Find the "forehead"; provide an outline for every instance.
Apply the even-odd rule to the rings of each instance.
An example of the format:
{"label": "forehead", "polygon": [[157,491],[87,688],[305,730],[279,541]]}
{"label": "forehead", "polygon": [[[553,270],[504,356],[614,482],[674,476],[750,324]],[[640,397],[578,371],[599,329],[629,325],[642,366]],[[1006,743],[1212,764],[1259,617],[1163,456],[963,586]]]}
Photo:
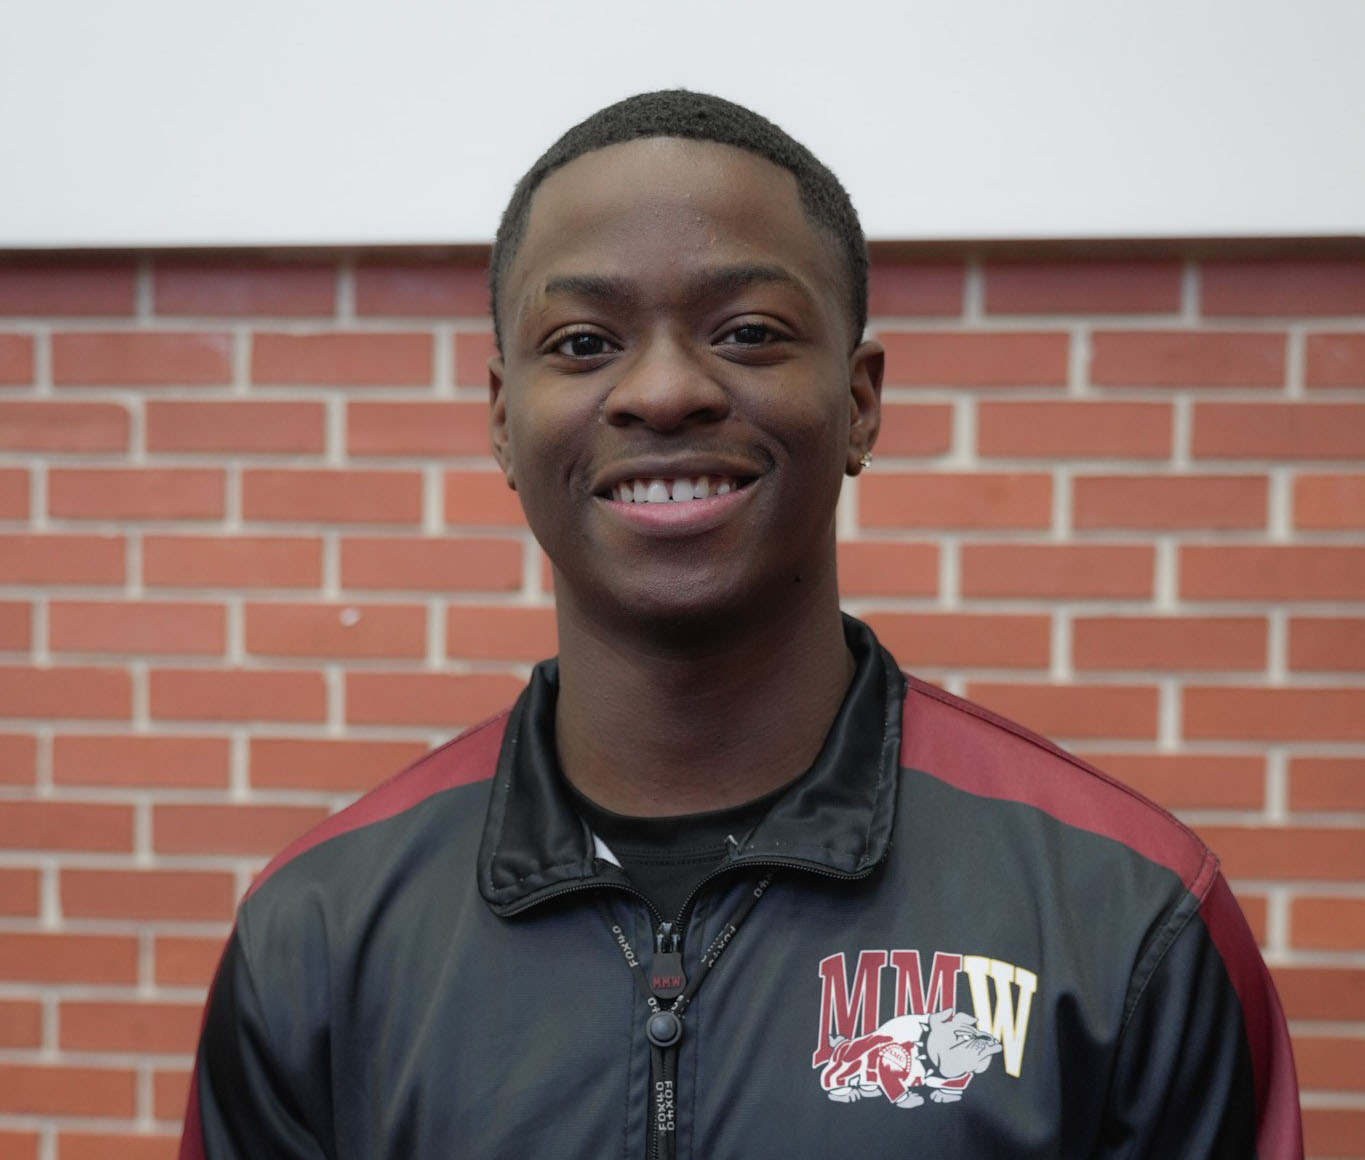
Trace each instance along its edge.
{"label": "forehead", "polygon": [[585,273],[660,279],[711,263],[781,266],[842,312],[845,280],[839,250],[827,232],[813,223],[802,206],[795,177],[786,170],[748,151],[716,143],[661,137],[616,144],[583,155],[547,176],[533,197],[522,242],[509,269],[504,292],[509,320],[515,325],[517,311],[551,279]]}

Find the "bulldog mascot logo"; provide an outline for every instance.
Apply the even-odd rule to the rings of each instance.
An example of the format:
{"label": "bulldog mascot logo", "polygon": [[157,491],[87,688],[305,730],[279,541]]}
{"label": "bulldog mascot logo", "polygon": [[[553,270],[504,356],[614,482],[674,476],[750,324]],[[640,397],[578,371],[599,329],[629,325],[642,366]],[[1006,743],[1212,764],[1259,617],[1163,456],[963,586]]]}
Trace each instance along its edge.
{"label": "bulldog mascot logo", "polygon": [[903,1015],[887,1021],[870,1034],[851,1039],[836,1036],[832,1039],[833,1055],[823,1069],[820,1082],[831,1100],[846,1103],[881,1094],[897,1107],[912,1108],[925,1104],[924,1090],[935,1103],[957,1102],[972,1075],[985,1071],[994,1055],[1002,1051],[1001,1041],[978,1028],[975,1017],[949,1009],[926,1015]]}

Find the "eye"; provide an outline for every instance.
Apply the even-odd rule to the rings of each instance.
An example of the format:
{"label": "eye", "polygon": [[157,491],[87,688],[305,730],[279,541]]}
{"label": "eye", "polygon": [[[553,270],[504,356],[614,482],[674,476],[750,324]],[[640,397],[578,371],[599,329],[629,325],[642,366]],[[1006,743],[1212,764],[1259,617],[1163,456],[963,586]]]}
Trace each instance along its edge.
{"label": "eye", "polygon": [[758,323],[744,323],[732,329],[720,337],[722,344],[746,347],[755,347],[778,341],[784,337],[769,327]]}
{"label": "eye", "polygon": [[547,352],[577,361],[586,361],[596,359],[611,353],[618,348],[608,339],[597,331],[579,330],[552,336],[546,348]]}

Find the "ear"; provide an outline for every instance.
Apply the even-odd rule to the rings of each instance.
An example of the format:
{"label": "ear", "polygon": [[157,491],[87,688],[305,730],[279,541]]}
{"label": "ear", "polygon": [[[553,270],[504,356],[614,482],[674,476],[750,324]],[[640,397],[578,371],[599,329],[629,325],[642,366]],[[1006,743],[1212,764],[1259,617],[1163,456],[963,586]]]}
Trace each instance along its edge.
{"label": "ear", "polygon": [[515,490],[516,486],[513,472],[510,439],[507,423],[504,364],[501,354],[495,353],[488,361],[490,400],[490,439],[492,452],[502,471],[509,488]]}
{"label": "ear", "polygon": [[863,456],[870,453],[880,430],[880,401],[885,358],[883,346],[875,340],[866,340],[856,347],[849,357],[850,421],[846,474],[856,477],[863,469]]}

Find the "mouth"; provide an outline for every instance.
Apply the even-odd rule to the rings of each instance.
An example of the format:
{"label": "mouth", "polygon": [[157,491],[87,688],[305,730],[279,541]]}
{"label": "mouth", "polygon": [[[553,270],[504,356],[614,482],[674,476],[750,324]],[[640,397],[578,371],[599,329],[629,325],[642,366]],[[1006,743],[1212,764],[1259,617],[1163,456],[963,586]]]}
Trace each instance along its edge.
{"label": "mouth", "polygon": [[702,474],[694,476],[653,476],[624,479],[612,485],[602,493],[602,497],[616,502],[630,504],[679,504],[721,496],[743,489],[753,482],[753,477]]}

